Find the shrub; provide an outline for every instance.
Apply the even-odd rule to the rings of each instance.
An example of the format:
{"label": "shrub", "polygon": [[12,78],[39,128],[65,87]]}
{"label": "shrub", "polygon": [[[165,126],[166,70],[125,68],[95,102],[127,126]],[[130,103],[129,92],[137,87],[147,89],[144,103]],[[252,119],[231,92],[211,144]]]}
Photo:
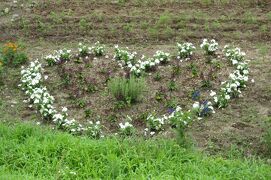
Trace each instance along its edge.
{"label": "shrub", "polygon": [[123,78],[118,77],[110,80],[108,85],[109,89],[109,90],[117,100],[122,101],[124,101],[128,103],[133,103],[139,100],[140,96],[142,95],[146,88],[146,84],[144,79],[140,78],[136,78],[132,76],[129,79]]}

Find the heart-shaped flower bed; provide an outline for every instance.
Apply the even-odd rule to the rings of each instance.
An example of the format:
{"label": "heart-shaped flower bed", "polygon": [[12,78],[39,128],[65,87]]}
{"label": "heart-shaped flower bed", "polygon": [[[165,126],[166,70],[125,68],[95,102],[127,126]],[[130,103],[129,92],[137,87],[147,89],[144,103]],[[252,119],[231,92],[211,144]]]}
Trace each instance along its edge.
{"label": "heart-shaped flower bed", "polygon": [[215,108],[225,108],[231,99],[241,95],[241,90],[247,86],[249,70],[247,62],[244,58],[245,54],[238,48],[225,47],[221,52],[218,48],[218,44],[214,39],[209,42],[206,38],[200,46],[203,51],[195,51],[195,46],[191,43],[177,44],[176,55],[159,50],[155,52],[147,51],[140,53],[131,52],[126,48],[115,46],[114,50],[106,52],[105,47],[98,42],[92,48],[80,43],[76,53],[72,54],[70,50],[60,50],[44,58],[47,62],[46,66],[37,61],[31,62],[30,66],[22,70],[21,87],[29,97],[27,101],[36,107],[43,119],[56,124],[58,128],[67,130],[74,134],[86,134],[92,137],[99,137],[103,134],[118,133],[125,135],[138,134],[153,135],[165,130],[176,127],[184,129],[192,122],[215,113]]}

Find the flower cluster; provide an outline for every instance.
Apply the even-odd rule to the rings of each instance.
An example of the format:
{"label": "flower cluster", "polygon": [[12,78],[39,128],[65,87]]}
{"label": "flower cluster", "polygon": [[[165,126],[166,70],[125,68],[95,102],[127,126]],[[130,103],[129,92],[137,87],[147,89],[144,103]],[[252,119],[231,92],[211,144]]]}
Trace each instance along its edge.
{"label": "flower cluster", "polygon": [[156,60],[157,60],[161,63],[166,63],[170,61],[170,54],[169,53],[165,53],[165,52],[158,50],[160,51],[155,51],[157,52],[153,55],[153,59]]}
{"label": "flower cluster", "polygon": [[134,126],[131,124],[132,119],[130,118],[132,117],[127,116],[127,120],[125,122],[121,123],[119,123],[120,129],[120,134],[122,135],[129,136],[134,134],[135,130]]}
{"label": "flower cluster", "polygon": [[88,46],[83,44],[80,42],[78,46],[79,56],[84,57],[90,55],[92,51],[92,47],[88,47]]}
{"label": "flower cluster", "polygon": [[144,54],[141,59],[142,60],[140,60],[133,64],[130,62],[127,63],[127,66],[130,70],[130,72],[137,76],[139,76],[143,73],[142,72],[153,70],[155,66],[160,64],[161,63],[165,63],[169,61],[170,54],[161,51],[157,51],[153,56],[153,58],[151,58],[145,59],[145,58]]}
{"label": "flower cluster", "polygon": [[68,119],[67,108],[63,106],[61,113],[57,112],[57,111],[53,105],[54,101],[54,97],[50,95],[46,87],[42,85],[43,80],[47,79],[47,77],[42,75],[43,68],[41,64],[37,60],[31,63],[27,68],[22,67],[21,74],[21,84],[18,84],[29,98],[25,102],[31,103],[30,108],[34,105],[45,120],[51,121],[57,125],[57,127],[68,131],[74,134],[80,134],[89,127],[85,128],[79,123],[73,119],[72,120]]}
{"label": "flower cluster", "polygon": [[196,48],[195,47],[192,43],[187,42],[182,44],[178,43],[177,42],[178,54],[177,59],[184,59],[188,58],[192,56],[193,52]]}
{"label": "flower cluster", "polygon": [[225,45],[223,51],[224,52],[226,57],[231,61],[233,65],[238,64],[240,62],[244,61],[244,58],[246,54],[244,53],[246,52],[242,52],[240,48],[232,48],[228,45]]}
{"label": "flower cluster", "polygon": [[241,52],[239,48],[230,49],[227,45],[225,51],[224,49],[225,55],[232,63],[232,64],[236,66],[236,70],[234,72],[229,75],[229,79],[227,81],[223,82],[222,81],[222,86],[220,89],[219,93],[217,95],[215,92],[211,91],[210,95],[213,97],[217,107],[219,108],[223,108],[227,106],[230,99],[236,97],[241,96],[241,89],[246,87],[246,83],[248,82],[249,76],[248,78],[249,72],[248,62],[244,60],[245,53]]}
{"label": "flower cluster", "polygon": [[64,62],[70,60],[71,56],[71,50],[64,49],[62,50],[56,50],[54,54],[49,55],[44,58],[47,62],[49,66],[52,66],[56,64]]}
{"label": "flower cluster", "polygon": [[210,40],[210,41],[209,43],[208,39],[203,39],[203,41],[201,45],[200,46],[205,52],[207,55],[213,55],[218,49],[218,44],[214,39]]}
{"label": "flower cluster", "polygon": [[130,72],[137,76],[140,76],[142,72],[146,71],[150,71],[152,69],[157,65],[161,62],[160,61],[159,59],[150,58],[146,59],[143,59],[146,57],[142,56],[141,60],[137,61],[133,66],[133,64],[129,62],[127,65],[127,66],[130,70]]}
{"label": "flower cluster", "polygon": [[200,117],[202,117],[210,115],[214,113],[215,113],[214,109],[211,102],[206,100],[202,102],[195,102],[193,105],[193,111],[197,113],[196,114]]}
{"label": "flower cluster", "polygon": [[127,65],[129,64],[127,63],[134,64],[135,58],[137,54],[136,52],[131,53],[127,51],[128,49],[128,48],[127,46],[127,50],[121,49],[117,46],[119,45],[115,45],[115,52],[114,59],[118,61],[121,61],[122,64]]}
{"label": "flower cluster", "polygon": [[98,41],[97,41],[92,48],[92,51],[95,56],[103,56],[105,53],[105,46],[103,45]]}
{"label": "flower cluster", "polygon": [[3,44],[3,47],[0,47],[0,60],[2,65],[8,66],[12,66],[17,67],[17,66],[25,63],[29,60],[28,59],[27,55],[23,52],[21,50],[20,46],[18,44],[10,42]]}
{"label": "flower cluster", "polygon": [[10,42],[7,42],[9,43],[4,44],[3,53],[8,53],[6,52],[11,51],[16,52],[18,48],[18,45],[14,43]]}
{"label": "flower cluster", "polygon": [[92,138],[98,138],[103,137],[102,131],[102,127],[100,123],[100,121],[96,121],[95,123],[91,121],[89,121],[89,123],[86,129],[86,132],[87,136],[91,137]]}
{"label": "flower cluster", "polygon": [[148,128],[145,129],[145,132],[150,131],[150,135],[154,135],[156,131],[157,132],[163,130],[165,125],[169,124],[170,125],[173,127],[175,127],[179,126],[184,127],[188,125],[188,124],[191,120],[191,115],[189,111],[187,112],[183,112],[181,108],[182,107],[177,106],[176,109],[171,109],[169,115],[164,115],[161,117],[155,117],[154,115],[150,114],[147,118],[147,122]]}
{"label": "flower cluster", "polygon": [[94,44],[95,45],[90,47],[81,43],[80,42],[78,46],[79,56],[84,57],[89,55],[92,54],[95,56],[101,56],[105,54],[105,46],[99,43],[101,42],[98,41]]}

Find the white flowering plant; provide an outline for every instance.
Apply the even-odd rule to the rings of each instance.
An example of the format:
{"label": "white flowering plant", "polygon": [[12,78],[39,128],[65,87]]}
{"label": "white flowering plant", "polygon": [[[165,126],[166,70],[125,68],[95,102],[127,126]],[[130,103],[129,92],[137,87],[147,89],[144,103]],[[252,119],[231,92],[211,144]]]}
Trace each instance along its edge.
{"label": "white flowering plant", "polygon": [[225,45],[223,51],[225,55],[227,58],[228,59],[230,60],[233,65],[235,65],[239,63],[240,62],[244,61],[244,58],[246,54],[244,53],[246,52],[242,52],[240,48],[233,48],[228,45]]}
{"label": "white flowering plant", "polygon": [[210,95],[214,98],[215,105],[219,108],[223,108],[227,106],[230,99],[236,97],[241,96],[242,91],[241,93],[242,88],[245,88],[247,83],[249,79],[249,72],[248,61],[244,60],[245,53],[243,52],[238,48],[230,48],[227,44],[224,49],[225,56],[227,57],[236,68],[234,72],[229,75],[229,80],[222,82],[222,86],[217,96],[216,93],[212,92],[211,93]]}
{"label": "white flowering plant", "polygon": [[208,116],[214,113],[215,113],[214,109],[211,102],[207,100],[205,100],[201,102],[195,102],[193,105],[193,110],[197,115],[197,116],[201,117]]}
{"label": "white flowering plant", "polygon": [[103,56],[105,53],[105,46],[98,41],[97,41],[92,48],[92,51],[95,56]]}
{"label": "white flowering plant", "polygon": [[43,69],[41,64],[37,60],[31,63],[27,68],[22,67],[21,74],[21,84],[18,84],[29,98],[25,102],[31,103],[30,107],[35,106],[44,119],[48,121],[52,121],[58,128],[68,131],[73,134],[82,134],[86,129],[85,127],[73,119],[68,119],[67,108],[63,106],[61,113],[57,112],[57,111],[53,105],[54,101],[54,97],[50,95],[46,87],[43,86],[42,83],[45,78],[42,73]]}
{"label": "white flowering plant", "polygon": [[162,51],[158,50],[159,51],[155,51],[157,52],[153,55],[154,61],[155,61],[159,62],[158,61],[160,62],[157,64],[162,63],[166,63],[170,61],[170,54],[168,53],[166,53]]}
{"label": "white flowering plant", "polygon": [[134,64],[137,53],[135,52],[129,53],[131,52],[127,51],[128,49],[128,47],[126,48],[127,50],[121,49],[117,46],[119,45],[115,45],[115,53],[114,58],[115,60],[123,62],[123,64],[127,65],[128,63],[133,64]]}
{"label": "white flowering plant", "polygon": [[218,49],[218,44],[214,39],[210,40],[210,41],[209,43],[208,39],[203,39],[203,41],[200,46],[205,52],[205,54],[210,55],[216,54],[215,53]]}
{"label": "white flowering plant", "polygon": [[103,137],[102,131],[102,127],[100,121],[92,122],[94,121],[89,121],[89,122],[86,128],[86,132],[85,132],[87,136],[93,138],[97,139]]}
{"label": "white flowering plant", "polygon": [[142,56],[141,60],[140,60],[133,65],[131,62],[128,62],[127,66],[130,70],[131,73],[137,76],[140,76],[143,72],[150,71],[154,69],[156,65],[160,63],[161,62],[157,59],[152,58],[144,59],[146,57]]}
{"label": "white flowering plant", "polygon": [[89,56],[87,55],[93,54],[95,56],[103,56],[105,53],[105,46],[98,41],[93,45],[95,46],[88,46],[81,43],[80,42],[78,47],[79,55],[79,56],[84,57]]}
{"label": "white flowering plant", "polygon": [[52,66],[56,64],[64,62],[70,60],[71,56],[71,50],[65,49],[61,50],[56,50],[54,54],[49,55],[44,58],[47,62],[49,66]]}
{"label": "white flowering plant", "polygon": [[185,59],[191,57],[193,53],[196,48],[195,47],[192,43],[186,42],[184,43],[177,43],[178,53],[177,59]]}
{"label": "white flowering plant", "polygon": [[151,135],[154,132],[162,131],[163,130],[166,123],[167,122],[165,122],[167,118],[165,114],[164,117],[155,117],[155,115],[151,114],[147,117],[147,122],[148,130],[149,128]]}
{"label": "white flowering plant", "polygon": [[126,118],[125,122],[119,123],[120,131],[120,135],[129,136],[133,135],[135,133],[135,129],[131,122],[132,122],[132,118],[129,116],[127,116],[127,120]]}
{"label": "white flowering plant", "polygon": [[148,133],[148,131],[150,135],[153,135],[158,132],[164,130],[164,129],[166,125],[170,125],[171,127],[185,129],[192,120],[192,113],[189,111],[184,112],[180,106],[177,106],[175,109],[171,108],[169,110],[169,115],[164,114],[162,117],[156,117],[156,115],[150,114],[147,118],[147,128],[145,129],[145,133]]}
{"label": "white flowering plant", "polygon": [[169,122],[172,127],[185,128],[192,120],[192,115],[190,111],[182,111],[181,107],[177,106],[175,110],[168,116]]}
{"label": "white flowering plant", "polygon": [[90,55],[92,51],[92,47],[88,47],[88,46],[81,43],[79,43],[78,48],[79,56],[84,57]]}

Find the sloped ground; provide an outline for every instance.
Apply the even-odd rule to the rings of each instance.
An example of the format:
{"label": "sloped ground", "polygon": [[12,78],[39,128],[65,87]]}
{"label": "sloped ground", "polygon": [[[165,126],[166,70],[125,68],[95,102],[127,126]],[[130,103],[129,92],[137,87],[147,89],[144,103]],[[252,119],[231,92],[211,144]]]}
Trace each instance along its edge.
{"label": "sloped ground", "polygon": [[[255,80],[255,84],[248,87],[244,93],[244,97],[234,100],[225,110],[220,110],[213,116],[195,124],[188,130],[198,147],[210,154],[222,154],[226,156],[244,155],[249,156],[257,154],[268,158],[266,147],[262,140],[266,129],[270,128],[271,86],[271,70],[270,52],[271,6],[269,1],[236,1],[229,3],[225,1],[214,3],[207,1],[159,1],[150,0],[146,1],[126,1],[120,2],[106,1],[58,1],[35,1],[30,7],[30,2],[24,3],[24,8],[20,8],[20,0],[16,7],[11,8],[10,14],[0,17],[0,41],[13,40],[23,42],[30,57],[37,58],[44,54],[50,53],[55,49],[63,47],[75,47],[80,40],[92,42],[99,40],[105,43],[119,43],[130,44],[142,48],[153,46],[162,49],[166,46],[172,46],[178,41],[190,41],[198,44],[203,37],[215,38],[222,43],[233,43],[240,47],[247,52],[247,56],[251,61],[251,77]],[[34,112],[29,111],[26,105],[22,103],[24,96],[17,86],[20,77],[17,69],[9,69],[6,75],[5,86],[1,88],[1,119],[19,119],[28,120],[37,118]],[[0,4],[0,8],[11,7],[11,3],[7,1]],[[18,14],[14,22],[10,22],[13,14]]]}

